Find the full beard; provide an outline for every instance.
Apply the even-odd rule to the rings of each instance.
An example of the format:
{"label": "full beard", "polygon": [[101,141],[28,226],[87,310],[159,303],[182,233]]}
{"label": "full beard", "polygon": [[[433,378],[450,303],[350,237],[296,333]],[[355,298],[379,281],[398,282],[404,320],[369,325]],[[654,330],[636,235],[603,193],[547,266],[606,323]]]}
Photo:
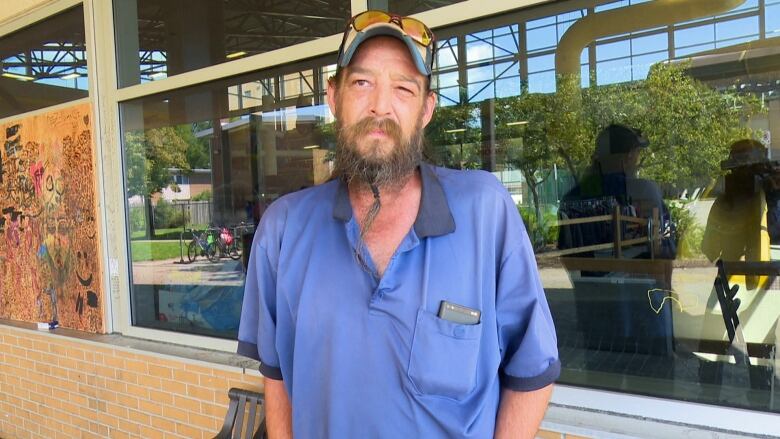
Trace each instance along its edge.
{"label": "full beard", "polygon": [[[381,188],[386,189],[398,188],[404,184],[408,178],[415,170],[422,158],[423,130],[419,122],[410,138],[406,142],[402,137],[400,126],[392,120],[367,117],[348,127],[337,125],[337,145],[334,164],[334,176],[342,178],[349,184],[367,185],[373,190]],[[364,140],[369,134],[376,129],[382,130],[389,138],[392,144],[389,150],[383,154],[381,140]],[[358,145],[360,141],[369,143],[365,147],[365,151],[361,152]]]}
{"label": "full beard", "polygon": [[[408,141],[403,140],[400,125],[389,119],[378,120],[368,117],[348,127],[337,125],[337,147],[335,155],[333,176],[344,179],[348,185],[369,186],[375,199],[361,222],[359,244],[355,256],[360,266],[368,272],[372,272],[365,258],[365,238],[381,208],[380,189],[393,191],[401,188],[416,169],[422,159],[423,133],[421,122],[418,123]],[[376,129],[382,130],[391,140],[390,150],[383,154],[381,140],[369,140],[364,152],[359,151],[358,143]]]}

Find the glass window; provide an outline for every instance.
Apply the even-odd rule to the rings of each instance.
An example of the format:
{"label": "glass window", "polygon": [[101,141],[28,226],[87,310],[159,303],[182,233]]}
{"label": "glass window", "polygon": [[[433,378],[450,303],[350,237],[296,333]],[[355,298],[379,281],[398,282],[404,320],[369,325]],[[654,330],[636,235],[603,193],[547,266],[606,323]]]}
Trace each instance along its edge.
{"label": "glass window", "polygon": [[398,15],[405,16],[414,14],[461,2],[466,0],[368,0],[368,8],[372,9],[388,11]]}
{"label": "glass window", "polygon": [[[517,23],[518,53],[504,57],[491,39],[505,27],[487,29],[480,21],[438,31],[453,49],[466,44],[466,60],[447,54],[448,67],[439,69],[440,106],[427,130],[428,157],[446,167],[490,170],[510,192],[525,222],[556,325],[563,368],[560,383],[774,412],[779,412],[777,358],[780,315],[780,285],[776,282],[780,261],[780,137],[778,130],[780,70],[773,61],[780,48],[775,38],[761,39],[758,2],[718,16],[695,18],[691,24],[673,23],[583,42],[579,72],[573,77],[556,73],[557,43],[565,37],[560,28],[586,16],[581,10],[562,11],[566,1],[500,19]],[[619,7],[629,9],[637,0],[607,3],[593,14]],[[451,93],[456,71],[466,96]],[[769,2],[766,14],[776,14]]]}
{"label": "glass window", "polygon": [[772,0],[766,0],[765,13],[765,31],[767,37],[775,37],[780,35],[780,1]]}
{"label": "glass window", "polygon": [[82,6],[78,6],[0,38],[0,118],[6,117],[66,102],[83,98],[88,96],[88,75],[84,26],[84,12]]}
{"label": "glass window", "polygon": [[[776,280],[780,266],[780,70],[775,65],[780,39],[761,37],[759,7],[646,29],[640,28],[582,43],[576,72],[556,72],[557,46],[575,20],[598,19],[597,3],[563,1],[437,30],[440,39],[432,85],[440,103],[427,130],[426,158],[442,166],[490,171],[507,188],[524,220],[556,326],[563,368],[560,383],[780,413],[777,363],[780,286]],[[282,194],[327,180],[333,140],[333,119],[324,103],[323,85],[333,72],[333,56],[121,103],[133,271],[132,304],[134,325],[235,338],[242,295],[244,243],[268,203]],[[635,0],[616,5],[630,12]]]}
{"label": "glass window", "polygon": [[350,0],[340,0],[279,2],[267,0],[251,1],[235,0],[213,1],[209,0],[181,1],[155,0],[123,0],[114,2],[114,10],[118,58],[118,74],[120,87],[158,80],[181,73],[247,56],[266,52],[342,32],[350,15]]}
{"label": "glass window", "polygon": [[263,72],[121,103],[132,271],[131,307],[134,325],[228,338],[236,338],[241,306],[248,243],[265,208],[279,196],[326,180],[329,176],[329,151],[333,147],[331,117],[325,103],[323,85],[334,70],[330,59],[297,68]]}

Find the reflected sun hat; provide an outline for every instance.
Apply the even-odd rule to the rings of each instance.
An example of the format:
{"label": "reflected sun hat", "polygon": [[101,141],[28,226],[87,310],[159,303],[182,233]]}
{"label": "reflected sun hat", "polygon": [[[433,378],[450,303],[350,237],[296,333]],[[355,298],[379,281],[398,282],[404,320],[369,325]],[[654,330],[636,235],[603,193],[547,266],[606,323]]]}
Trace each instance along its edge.
{"label": "reflected sun hat", "polygon": [[356,52],[360,44],[375,36],[391,36],[397,38],[405,43],[419,72],[425,76],[431,76],[435,45],[435,37],[432,31],[422,22],[414,18],[400,16],[377,10],[368,10],[352,17],[345,30],[342,42],[339,49],[337,64],[339,69],[347,66]]}

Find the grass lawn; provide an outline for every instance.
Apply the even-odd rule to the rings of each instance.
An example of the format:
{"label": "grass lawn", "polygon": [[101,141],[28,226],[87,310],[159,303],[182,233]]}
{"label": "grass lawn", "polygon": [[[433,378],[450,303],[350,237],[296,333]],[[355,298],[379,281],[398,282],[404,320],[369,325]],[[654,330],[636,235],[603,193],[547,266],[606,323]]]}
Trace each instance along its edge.
{"label": "grass lawn", "polygon": [[[177,240],[182,232],[181,226],[176,228],[161,228],[155,229],[155,235],[152,239],[159,240]],[[136,230],[131,232],[131,240],[142,239],[146,239],[146,230]],[[193,228],[197,231],[201,231],[207,227],[207,225],[196,225],[187,225],[187,230]],[[188,242],[192,237],[188,231],[184,233],[184,240]]]}
{"label": "grass lawn", "polygon": [[[170,241],[146,241],[131,241],[131,246],[132,258],[134,262],[178,258],[180,257],[180,249],[178,240]],[[187,256],[187,250],[184,246],[183,254],[186,261]],[[188,241],[185,241],[185,247]]]}

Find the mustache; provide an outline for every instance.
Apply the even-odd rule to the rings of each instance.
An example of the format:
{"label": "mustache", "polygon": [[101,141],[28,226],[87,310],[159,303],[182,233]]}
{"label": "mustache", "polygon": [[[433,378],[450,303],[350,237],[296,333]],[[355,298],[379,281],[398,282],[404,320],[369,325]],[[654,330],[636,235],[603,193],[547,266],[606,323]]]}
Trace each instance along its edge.
{"label": "mustache", "polygon": [[401,128],[399,124],[388,118],[380,119],[368,116],[350,126],[345,128],[349,137],[353,140],[367,135],[376,130],[380,130],[398,143],[401,139]]}

